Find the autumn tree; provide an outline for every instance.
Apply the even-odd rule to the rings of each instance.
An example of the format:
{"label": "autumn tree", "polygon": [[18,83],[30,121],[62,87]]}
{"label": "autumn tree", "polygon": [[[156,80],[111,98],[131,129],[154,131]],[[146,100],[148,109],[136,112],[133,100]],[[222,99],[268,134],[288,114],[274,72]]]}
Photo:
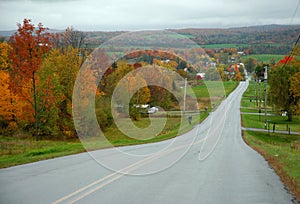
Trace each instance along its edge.
{"label": "autumn tree", "polygon": [[56,47],[61,49],[64,50],[68,49],[69,46],[73,46],[71,47],[80,49],[83,48],[84,45],[86,40],[86,33],[75,29],[73,27],[69,27],[62,33],[57,33],[55,38],[54,43],[56,46]]}
{"label": "autumn tree", "polygon": [[9,87],[9,75],[6,71],[0,70],[0,124],[2,128],[3,129],[7,128],[10,130],[15,129],[17,126],[17,122],[22,119],[21,117],[23,106],[24,104],[19,99],[17,95],[11,92],[11,90]]}
{"label": "autumn tree", "polygon": [[[299,67],[291,63],[292,64],[286,65],[288,66],[278,65],[273,69],[270,72],[268,79],[270,87],[268,94],[271,100],[277,107],[287,111],[288,115],[288,120],[292,122],[292,117],[295,112],[295,107],[298,105],[299,101],[299,97],[297,93],[295,91],[295,87],[299,87],[299,85],[295,84],[298,80],[299,74]],[[291,81],[294,80],[294,82]]]}
{"label": "autumn tree", "polygon": [[[67,137],[75,137],[75,132],[74,127],[72,119],[72,97],[74,84],[79,70],[82,63],[82,58],[78,54],[79,50],[70,46],[64,50],[60,49],[54,49],[49,52],[47,56],[44,60],[42,68],[39,70],[38,75],[40,79],[39,88],[44,91],[39,94],[40,98],[39,101],[41,104],[41,109],[40,113],[42,118],[41,121],[45,127],[43,129],[45,133],[54,134],[59,130]],[[53,130],[48,129],[53,126]]]}
{"label": "autumn tree", "polygon": [[21,100],[25,101],[31,105],[31,109],[29,113],[34,116],[35,126],[35,135],[37,141],[38,139],[38,125],[37,102],[37,91],[36,86],[37,82],[36,73],[39,69],[43,61],[43,55],[49,51],[51,47],[51,41],[50,39],[52,36],[40,22],[37,27],[32,24],[30,19],[24,19],[22,24],[17,24],[18,30],[10,39],[10,41],[12,48],[11,52],[9,53],[9,57],[12,63],[10,70],[10,85],[14,93],[18,94]]}
{"label": "autumn tree", "polygon": [[295,113],[298,115],[300,115],[300,69],[299,69],[300,67],[298,67],[298,71],[295,75],[290,78],[291,83],[290,87],[290,91],[294,99],[295,97],[296,101],[296,102],[293,108]]}
{"label": "autumn tree", "polygon": [[6,127],[10,128],[8,129],[13,129],[17,126],[16,122],[20,117],[19,118],[22,108],[22,104],[17,100],[17,96],[13,93],[12,92],[10,87],[9,86],[10,77],[8,71],[11,66],[10,60],[9,57],[9,52],[11,51],[11,47],[8,43],[4,41],[4,42],[0,43],[0,123],[3,130]]}
{"label": "autumn tree", "polygon": [[240,73],[242,72],[237,71],[236,73],[235,71],[235,74],[233,78],[233,81],[240,81],[244,80],[244,76]]}
{"label": "autumn tree", "polygon": [[59,135],[59,128],[61,123],[59,115],[59,105],[61,102],[63,97],[62,91],[62,87],[60,84],[59,78],[58,71],[56,66],[51,66],[50,60],[52,56],[51,53],[45,59],[42,67],[38,70],[37,74],[39,79],[39,82],[37,88],[37,101],[39,109],[38,108],[39,122],[39,128],[42,135],[52,136]]}
{"label": "autumn tree", "polygon": [[9,52],[10,52],[12,48],[11,47],[5,40],[4,42],[0,43],[0,70],[8,70],[10,66]]}
{"label": "autumn tree", "polygon": [[[118,68],[109,68],[104,75],[100,82],[99,89],[104,94],[100,97],[111,98],[117,85],[122,87],[122,91],[118,94],[115,97],[116,102],[120,103],[123,101],[129,101],[129,104],[125,104],[124,109],[129,107],[131,116],[136,120],[138,118],[139,112],[134,109],[134,104],[147,104],[150,100],[150,91],[148,87],[146,82],[141,74],[138,70],[138,66],[136,65],[137,68],[135,70],[135,66],[130,65],[125,61],[121,60],[116,63]],[[104,115],[105,109],[102,110],[98,109],[98,114]],[[129,100],[129,93],[133,94]],[[125,110],[118,110],[121,112],[125,112]],[[107,122],[102,120],[102,124]],[[133,91],[137,91],[134,94]],[[105,101],[104,99],[99,100]],[[106,115],[110,114],[105,113]]]}
{"label": "autumn tree", "polygon": [[230,80],[230,75],[225,73],[224,68],[225,64],[224,66],[221,66],[217,68],[217,70],[219,74],[220,78],[221,76],[222,81],[226,81]]}

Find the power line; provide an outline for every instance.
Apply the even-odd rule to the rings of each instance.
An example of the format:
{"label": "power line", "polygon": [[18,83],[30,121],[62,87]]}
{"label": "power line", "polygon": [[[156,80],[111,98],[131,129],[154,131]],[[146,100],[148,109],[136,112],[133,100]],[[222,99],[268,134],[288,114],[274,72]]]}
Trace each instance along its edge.
{"label": "power line", "polygon": [[[290,59],[294,52],[294,50],[295,50],[300,38],[300,34],[299,34],[295,44],[292,49],[292,50],[285,63],[283,66],[283,68],[287,65]],[[296,16],[297,11],[299,8],[300,4],[300,0],[298,0],[298,3],[296,7],[290,22],[290,26],[291,25],[293,21],[295,16]]]}
{"label": "power line", "polygon": [[284,65],[283,64],[283,68],[288,64],[290,59],[294,52],[300,39],[300,34],[299,34],[297,39],[293,47],[291,52],[288,57]]}
{"label": "power line", "polygon": [[297,11],[300,5],[300,0],[298,0],[298,3],[295,10],[291,19],[290,24],[291,25],[293,21],[295,16],[296,16]]}

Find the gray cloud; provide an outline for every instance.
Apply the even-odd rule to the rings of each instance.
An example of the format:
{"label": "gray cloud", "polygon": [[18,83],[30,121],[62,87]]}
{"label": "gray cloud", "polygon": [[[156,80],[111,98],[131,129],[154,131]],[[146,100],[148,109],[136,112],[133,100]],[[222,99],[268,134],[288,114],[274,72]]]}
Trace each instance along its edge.
{"label": "gray cloud", "polygon": [[211,1],[195,0],[180,1],[168,0],[153,0],[149,1],[133,0],[70,0],[65,1],[59,0],[0,0],[0,7],[1,11],[0,18],[0,30],[16,29],[16,22],[20,22],[25,18],[30,18],[35,23],[42,22],[46,27],[62,29],[72,25],[77,29],[86,30],[122,30],[145,29],[179,28],[188,27],[228,27],[245,26],[267,24],[300,24],[300,16],[298,10],[293,18],[292,18],[296,8],[300,0],[263,0],[265,1],[257,0],[215,0]]}

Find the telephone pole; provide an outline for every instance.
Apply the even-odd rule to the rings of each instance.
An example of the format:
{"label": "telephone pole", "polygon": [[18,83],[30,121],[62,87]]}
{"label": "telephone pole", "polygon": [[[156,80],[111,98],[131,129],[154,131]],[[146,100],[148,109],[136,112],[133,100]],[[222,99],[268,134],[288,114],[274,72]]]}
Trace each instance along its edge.
{"label": "telephone pole", "polygon": [[186,96],[187,82],[187,78],[185,78],[184,85],[184,108],[183,106],[184,110],[183,115],[185,115],[186,109]]}
{"label": "telephone pole", "polygon": [[264,97],[265,95],[264,104],[265,113],[264,116],[264,124],[266,130],[267,128],[267,109],[266,111],[267,105],[267,71],[268,67],[267,66],[263,67],[265,68],[264,79]]}

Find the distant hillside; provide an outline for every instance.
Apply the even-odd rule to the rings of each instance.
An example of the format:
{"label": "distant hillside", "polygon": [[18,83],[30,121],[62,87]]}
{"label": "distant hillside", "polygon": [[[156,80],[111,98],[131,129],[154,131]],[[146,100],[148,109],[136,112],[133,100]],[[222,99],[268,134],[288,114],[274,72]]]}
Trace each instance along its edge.
{"label": "distant hillside", "polygon": [[[263,26],[256,26],[235,28],[223,29],[203,29],[199,28],[177,29],[171,29],[170,31],[183,35],[200,45],[207,48],[219,49],[223,49],[227,47],[236,47],[239,51],[247,50],[251,54],[278,54],[285,55],[289,53],[298,36],[300,32],[300,25],[265,25]],[[104,42],[120,34],[125,33],[120,31],[116,32],[87,32],[87,40],[88,44],[95,46],[99,45]]]}
{"label": "distant hillside", "polygon": [[[252,54],[278,54],[285,55],[289,53],[300,32],[300,25],[265,25],[261,26],[256,26],[222,29],[206,29],[198,28],[176,29],[171,29],[170,31],[183,35],[204,47],[214,49],[223,49],[227,47],[235,47],[240,51],[246,50]],[[110,32],[98,31],[87,31],[86,44],[91,47],[96,47],[108,40],[127,31],[114,31]],[[5,37],[13,35],[15,31],[0,31],[0,36],[5,36]],[[57,32],[64,32],[60,30],[50,29],[50,32],[56,33]]]}
{"label": "distant hillside", "polygon": [[0,31],[0,36],[3,37],[8,37],[14,34],[17,30],[11,30],[9,31]]}
{"label": "distant hillside", "polygon": [[[16,30],[2,31],[0,29],[0,36],[3,37],[9,37],[11,36],[16,32],[18,31]],[[64,32],[64,30],[50,29],[49,28],[49,32],[53,33],[57,33]]]}
{"label": "distant hillside", "polygon": [[200,45],[213,45],[214,48],[224,48],[224,44],[231,45],[236,45],[237,48],[241,50],[249,49],[252,54],[288,54],[296,40],[300,32],[300,25],[294,25],[290,26],[286,25],[267,25],[263,26],[257,26],[236,28],[222,29],[189,29],[171,30],[184,35],[193,36],[191,39]]}

